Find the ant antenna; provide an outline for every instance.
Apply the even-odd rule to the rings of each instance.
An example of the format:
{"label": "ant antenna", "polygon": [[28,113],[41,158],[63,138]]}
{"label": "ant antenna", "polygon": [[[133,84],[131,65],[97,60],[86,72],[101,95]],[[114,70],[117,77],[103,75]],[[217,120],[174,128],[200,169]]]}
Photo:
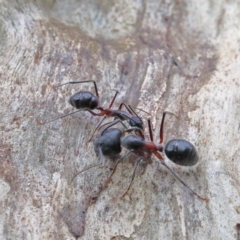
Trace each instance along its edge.
{"label": "ant antenna", "polygon": [[58,85],[58,87],[69,84],[77,84],[82,83],[93,82],[95,89],[96,95],[99,99],[99,96],[97,86],[95,80],[87,80],[83,81],[77,81],[64,83],[60,85]]}
{"label": "ant antenna", "polygon": [[127,189],[123,195],[122,194],[121,199],[123,199],[129,190],[135,177],[136,171],[138,166],[143,159],[141,157],[137,162],[134,169],[131,179],[130,183]]}

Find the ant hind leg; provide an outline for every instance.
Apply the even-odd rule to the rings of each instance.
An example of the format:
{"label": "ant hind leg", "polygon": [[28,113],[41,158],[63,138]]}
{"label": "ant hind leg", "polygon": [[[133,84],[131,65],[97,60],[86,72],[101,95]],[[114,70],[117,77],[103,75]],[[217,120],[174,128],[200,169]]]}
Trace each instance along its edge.
{"label": "ant hind leg", "polygon": [[137,162],[134,169],[131,179],[130,183],[127,189],[123,195],[122,194],[121,199],[123,199],[125,197],[129,190],[135,177],[136,171],[140,163],[143,159],[141,157]]}

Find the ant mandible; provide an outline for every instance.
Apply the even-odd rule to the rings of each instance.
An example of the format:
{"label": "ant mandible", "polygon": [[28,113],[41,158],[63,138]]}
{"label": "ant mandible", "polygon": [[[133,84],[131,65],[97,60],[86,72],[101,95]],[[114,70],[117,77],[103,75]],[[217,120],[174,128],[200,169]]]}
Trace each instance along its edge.
{"label": "ant mandible", "polygon": [[[159,136],[160,140],[158,144],[153,142],[153,136],[152,132],[151,121],[148,117],[148,125],[149,131],[150,141],[146,141],[145,139],[135,135],[131,134],[121,138],[121,145],[128,150],[129,150],[126,155],[119,159],[114,168],[107,182],[109,182],[117,167],[120,162],[127,156],[132,153],[133,153],[140,157],[135,166],[132,176],[130,184],[125,192],[122,196],[122,199],[126,195],[134,179],[137,168],[141,161],[149,162],[152,154],[153,154],[160,160],[161,164],[165,166],[171,173],[176,179],[177,179],[195,195],[203,200],[208,201],[208,199],[204,198],[199,195],[194,191],[182,180],[177,175],[165,162],[163,157],[161,153],[164,152],[169,159],[176,164],[183,166],[191,166],[195,165],[198,161],[199,157],[196,149],[193,144],[183,139],[173,139],[168,142],[164,148],[163,141],[163,127],[166,113],[176,115],[168,111],[164,111],[160,127],[160,132]],[[125,131],[132,131],[129,129]]]}
{"label": "ant mandible", "polygon": [[[84,110],[89,112],[90,113],[94,116],[104,116],[104,117],[99,123],[95,129],[91,137],[88,141],[90,141],[92,138],[94,134],[101,125],[106,118],[107,117],[114,117],[119,119],[122,121],[126,120],[129,124],[132,127],[136,127],[142,129],[143,129],[143,123],[141,119],[131,107],[131,106],[124,104],[126,103],[121,103],[119,106],[118,110],[113,110],[112,107],[118,93],[118,91],[117,90],[108,108],[104,108],[99,105],[99,96],[96,82],[93,80],[87,80],[85,81],[68,82],[60,85],[58,86],[61,86],[69,84],[75,84],[92,82],[94,85],[96,96],[91,93],[92,92],[86,91],[80,91],[71,96],[68,102],[75,108],[78,109],[78,110],[59,117],[46,122],[44,123],[49,123],[57,120]],[[121,110],[124,105],[128,112]],[[101,111],[98,113],[93,112],[94,109]]]}

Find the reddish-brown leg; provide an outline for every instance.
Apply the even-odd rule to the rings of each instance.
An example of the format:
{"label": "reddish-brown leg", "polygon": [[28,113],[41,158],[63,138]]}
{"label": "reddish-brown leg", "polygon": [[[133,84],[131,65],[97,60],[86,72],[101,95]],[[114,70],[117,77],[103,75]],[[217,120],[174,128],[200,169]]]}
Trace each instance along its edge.
{"label": "reddish-brown leg", "polygon": [[148,122],[149,134],[151,142],[153,142],[153,136],[151,122],[151,118],[148,118],[147,120]]}
{"label": "reddish-brown leg", "polygon": [[167,113],[173,115],[177,118],[178,118],[176,114],[168,111],[164,111],[163,114],[160,127],[160,134],[159,135],[160,139],[160,143],[164,142],[163,141],[163,128],[164,124],[165,116]]}

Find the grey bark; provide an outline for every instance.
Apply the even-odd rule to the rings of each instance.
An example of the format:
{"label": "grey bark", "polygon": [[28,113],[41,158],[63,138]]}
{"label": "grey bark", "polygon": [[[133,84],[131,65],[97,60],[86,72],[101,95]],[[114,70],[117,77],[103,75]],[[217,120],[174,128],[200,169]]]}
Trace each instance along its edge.
{"label": "grey bark", "polygon": [[[240,135],[240,42],[240,1],[234,1],[78,1],[74,0],[68,1],[5,1],[0,2],[0,60],[1,98],[0,185],[0,239],[200,239],[239,239],[240,207],[239,161]],[[106,187],[106,181],[115,163],[107,158],[105,167],[92,169],[78,176],[71,185],[71,179],[76,172],[98,162],[92,143],[85,144],[99,120],[85,111],[45,125],[39,125],[39,121],[47,121],[73,110],[67,101],[74,92],[84,89],[93,91],[91,84],[55,87],[63,82],[95,79],[98,85],[101,105],[107,106],[114,93],[113,88],[120,91],[115,107],[123,101],[151,113],[154,130],[154,137],[157,142],[161,115],[164,110],[175,112],[179,118],[168,116],[165,126],[165,143],[170,139],[179,137],[186,138],[196,145],[200,158],[199,164],[193,167],[179,167],[166,160],[173,170],[195,191],[208,198],[209,202],[202,201],[190,192],[153,158],[152,163],[137,173],[132,187],[124,199],[119,199],[130,180],[136,157],[127,158],[118,168],[111,182]],[[140,113],[145,122],[147,114]]]}

